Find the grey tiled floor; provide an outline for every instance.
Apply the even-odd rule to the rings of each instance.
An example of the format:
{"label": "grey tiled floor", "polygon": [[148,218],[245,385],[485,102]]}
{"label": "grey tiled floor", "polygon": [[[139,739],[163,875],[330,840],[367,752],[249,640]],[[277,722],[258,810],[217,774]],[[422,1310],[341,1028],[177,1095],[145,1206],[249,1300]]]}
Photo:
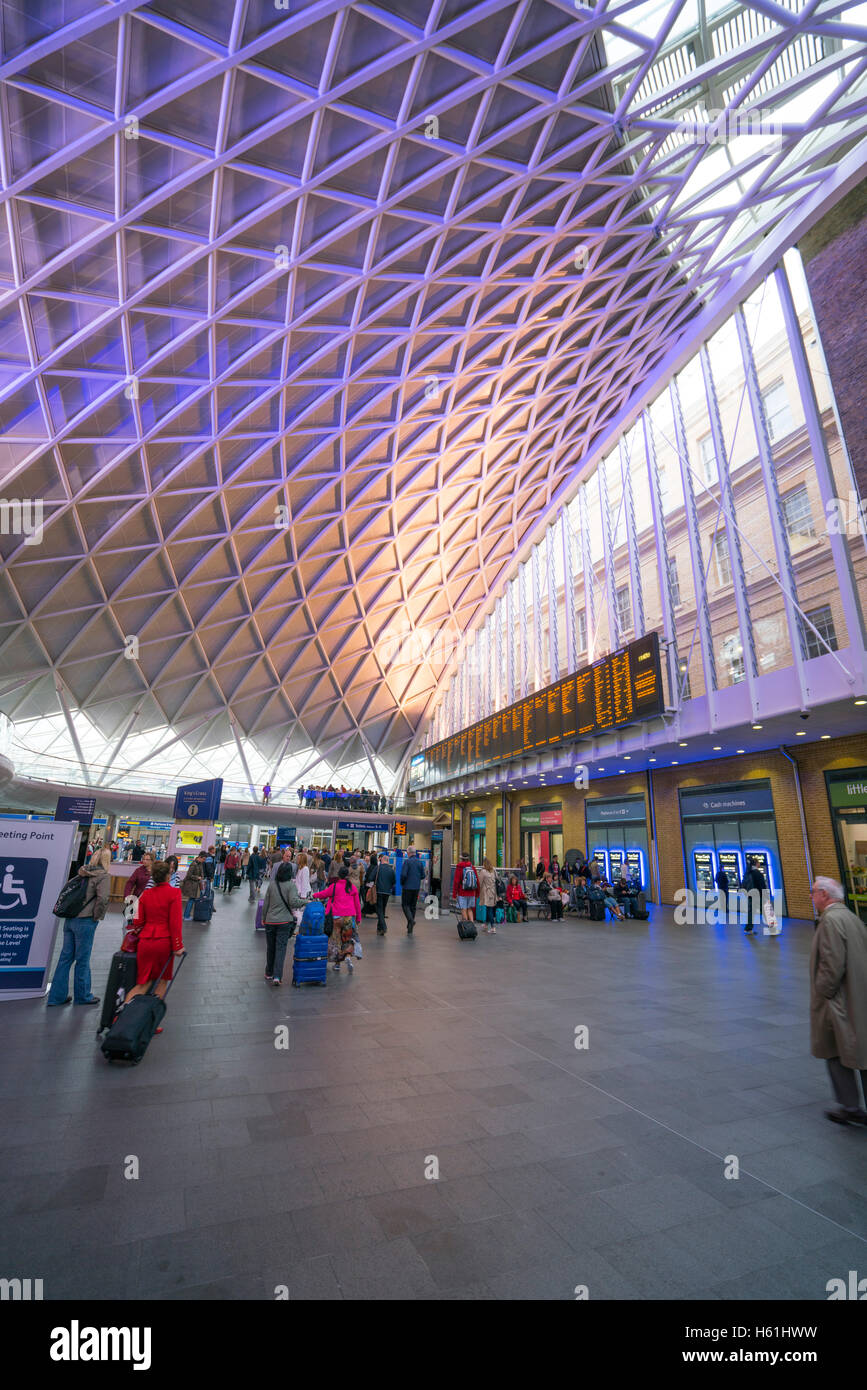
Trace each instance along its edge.
{"label": "grey tiled floor", "polygon": [[[0,1189],[0,1275],[43,1278],[46,1298],[261,1299],[286,1284],[292,1299],[569,1299],[585,1283],[592,1298],[824,1299],[827,1280],[867,1266],[867,1132],[831,1126],[821,1113],[830,1100],[824,1066],[808,1056],[807,963],[812,924],[791,921],[780,938],[745,939],[739,928],[677,927],[669,909],[656,909],[648,924],[530,923],[461,944],[452,920],[419,923],[410,941],[395,907],[384,942],[365,918],[365,955],[353,978],[329,972],[327,989],[274,989],[262,980],[264,946],[244,897],[220,898],[212,925],[185,924],[189,957],[171,997],[166,1027],[139,1068],[108,1067],[95,1044],[96,1011],[26,1002],[0,1004],[0,1087],[4,1181]],[[120,932],[113,916],[97,932],[93,972],[98,994]],[[276,1026],[289,1025],[289,1050],[274,1047]],[[575,1050],[576,1026],[589,1026],[589,1049]],[[740,1177],[724,1177],[726,1156],[739,1159]],[[139,1179],[123,1176],[130,1155],[139,1159]]]}

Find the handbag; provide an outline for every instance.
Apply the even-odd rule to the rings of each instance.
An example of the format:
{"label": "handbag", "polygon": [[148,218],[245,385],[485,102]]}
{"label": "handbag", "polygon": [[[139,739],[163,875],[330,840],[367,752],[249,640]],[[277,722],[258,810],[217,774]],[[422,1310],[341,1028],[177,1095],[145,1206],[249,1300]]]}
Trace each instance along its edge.
{"label": "handbag", "polygon": [[354,943],[354,955],[356,959],[363,959],[363,948],[360,940],[356,939]]}
{"label": "handbag", "polygon": [[130,929],[125,932],[120,949],[123,953],[136,954],[140,929]]}
{"label": "handbag", "polygon": [[331,908],[325,912],[324,923],[323,929],[326,936],[330,938],[332,934],[334,922],[333,906],[334,894],[336,890],[336,882],[334,887],[332,887],[330,898]]}

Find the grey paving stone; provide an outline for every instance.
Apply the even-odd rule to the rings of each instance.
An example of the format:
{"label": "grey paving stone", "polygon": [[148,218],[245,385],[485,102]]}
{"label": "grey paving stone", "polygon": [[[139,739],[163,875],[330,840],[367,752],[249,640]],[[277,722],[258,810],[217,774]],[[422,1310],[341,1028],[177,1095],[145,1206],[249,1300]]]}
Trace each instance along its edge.
{"label": "grey paving stone", "polygon": [[[411,942],[396,929],[382,942],[364,922],[365,958],[353,979],[331,977],[325,991],[268,990],[261,980],[263,950],[242,898],[221,899],[214,927],[191,940],[190,958],[172,994],[168,1026],[138,1069],[108,1068],[95,1047],[91,1014],[24,1003],[0,1009],[0,1096],[3,1109],[0,1264],[53,1280],[51,1297],[273,1299],[275,1285],[288,1283],[291,1299],[571,1299],[582,1281],[593,1298],[766,1298],[823,1297],[826,1279],[863,1266],[865,1134],[833,1129],[821,1115],[829,1101],[826,1071],[806,1055],[803,983],[812,936],[811,923],[786,928],[784,955],[711,934],[686,936],[666,912],[617,932],[586,923],[534,924],[533,955],[520,931],[485,940],[474,957],[446,930],[428,923]],[[117,931],[96,934],[93,978],[104,980]],[[573,1046],[576,1021],[590,1024],[592,1048],[581,1054]],[[722,1158],[732,1152],[742,1161],[741,1178],[725,1180]],[[286,1022],[291,1034],[287,1053],[273,1047],[274,1026]],[[123,1159],[133,1152],[141,1162],[138,1182],[123,1178]],[[440,1179],[424,1177],[431,1155],[439,1161]]]}

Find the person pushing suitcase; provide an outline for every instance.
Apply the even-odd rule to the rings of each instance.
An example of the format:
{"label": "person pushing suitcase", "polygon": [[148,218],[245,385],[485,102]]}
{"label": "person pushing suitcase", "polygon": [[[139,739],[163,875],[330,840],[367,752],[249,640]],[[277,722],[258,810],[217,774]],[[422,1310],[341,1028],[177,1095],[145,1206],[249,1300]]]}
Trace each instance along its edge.
{"label": "person pushing suitcase", "polygon": [[182,955],[184,951],[182,936],[182,891],[169,883],[170,865],[161,861],[153,866],[154,887],[140,898],[136,920],[131,927],[138,932],[136,985],[127,994],[125,1003],[146,991],[151,981],[156,980],[155,992],[161,999],[165,994],[173,975],[173,963],[168,958]]}

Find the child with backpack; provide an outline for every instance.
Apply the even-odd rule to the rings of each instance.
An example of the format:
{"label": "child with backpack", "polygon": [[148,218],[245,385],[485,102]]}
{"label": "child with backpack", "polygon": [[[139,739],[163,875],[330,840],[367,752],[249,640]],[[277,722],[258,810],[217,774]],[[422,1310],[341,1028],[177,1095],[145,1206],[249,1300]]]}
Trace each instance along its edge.
{"label": "child with backpack", "polygon": [[452,895],[456,899],[459,916],[468,921],[473,921],[479,892],[479,881],[477,873],[470,860],[468,854],[463,853],[454,871]]}

